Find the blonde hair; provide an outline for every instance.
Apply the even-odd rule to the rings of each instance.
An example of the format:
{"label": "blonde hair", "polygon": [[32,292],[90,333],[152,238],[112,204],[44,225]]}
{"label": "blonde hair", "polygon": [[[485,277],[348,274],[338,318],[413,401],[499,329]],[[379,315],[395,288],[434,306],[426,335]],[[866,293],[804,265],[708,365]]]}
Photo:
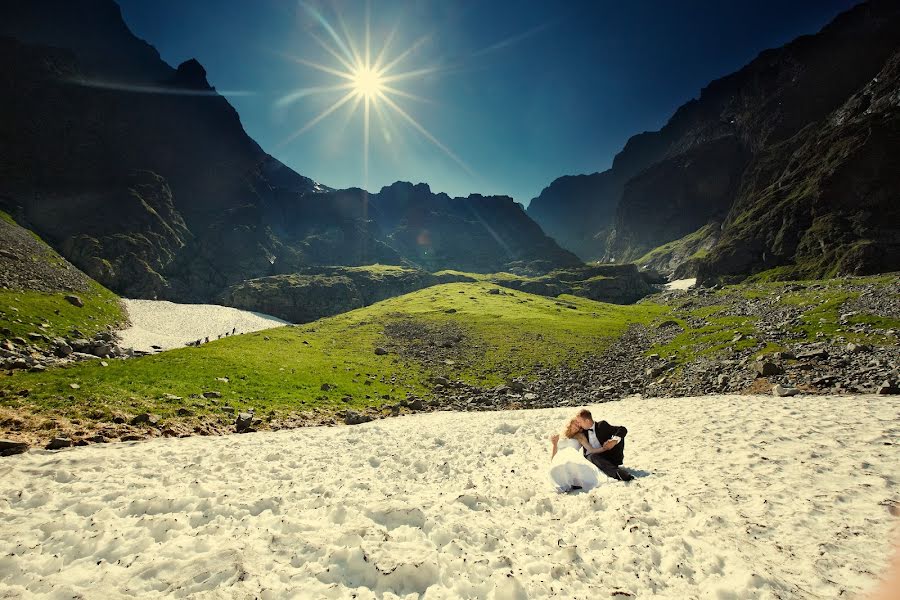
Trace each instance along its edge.
{"label": "blonde hair", "polygon": [[580,415],[577,415],[569,421],[564,429],[564,433],[565,437],[570,438],[575,438],[579,434],[583,433],[583,430],[580,425],[576,422]]}

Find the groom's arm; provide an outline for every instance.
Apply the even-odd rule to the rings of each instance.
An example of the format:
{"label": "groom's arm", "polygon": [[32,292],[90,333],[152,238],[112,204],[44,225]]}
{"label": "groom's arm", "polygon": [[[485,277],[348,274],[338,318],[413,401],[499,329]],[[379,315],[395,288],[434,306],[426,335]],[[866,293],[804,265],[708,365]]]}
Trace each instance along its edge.
{"label": "groom's arm", "polygon": [[[607,440],[614,435],[618,436],[623,439],[624,439],[628,432],[626,427],[612,425],[605,421],[598,422],[598,439],[602,442]],[[603,439],[600,440],[601,434]]]}

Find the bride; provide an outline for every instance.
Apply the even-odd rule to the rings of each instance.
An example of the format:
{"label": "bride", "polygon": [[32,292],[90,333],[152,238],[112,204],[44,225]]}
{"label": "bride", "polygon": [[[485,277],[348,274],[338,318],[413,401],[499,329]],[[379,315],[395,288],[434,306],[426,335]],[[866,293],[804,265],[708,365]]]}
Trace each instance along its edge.
{"label": "bride", "polygon": [[554,434],[549,438],[552,444],[551,463],[549,473],[550,479],[559,492],[567,492],[578,488],[589,490],[596,487],[607,478],[603,476],[599,469],[583,455],[582,448],[591,450],[585,432],[578,423],[577,416],[568,422],[562,434]]}

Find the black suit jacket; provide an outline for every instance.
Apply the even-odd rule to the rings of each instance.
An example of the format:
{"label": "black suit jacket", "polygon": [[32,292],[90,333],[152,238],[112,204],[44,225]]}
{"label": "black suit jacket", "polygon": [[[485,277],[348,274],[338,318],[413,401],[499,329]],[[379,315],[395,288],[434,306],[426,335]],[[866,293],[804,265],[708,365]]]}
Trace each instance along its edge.
{"label": "black suit jacket", "polygon": [[[623,426],[618,426],[612,425],[605,421],[595,422],[594,429],[598,441],[601,445],[617,434],[622,440],[611,449],[603,453],[594,456],[600,457],[616,465],[622,464],[624,457],[624,444],[627,433],[627,429]],[[584,448],[583,448],[584,455],[588,454]]]}
{"label": "black suit jacket", "polygon": [[614,426],[605,421],[595,422],[594,427],[594,431],[597,437],[598,441],[601,445],[615,435],[619,436],[620,438],[624,439],[627,434],[627,429],[623,426]]}

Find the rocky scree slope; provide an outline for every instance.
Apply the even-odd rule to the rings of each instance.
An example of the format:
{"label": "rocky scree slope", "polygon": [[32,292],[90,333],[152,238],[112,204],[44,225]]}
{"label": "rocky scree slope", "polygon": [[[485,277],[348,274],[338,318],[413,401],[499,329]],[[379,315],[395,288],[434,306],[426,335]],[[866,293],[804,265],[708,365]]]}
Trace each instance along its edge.
{"label": "rocky scree slope", "polygon": [[92,280],[46,245],[40,238],[20,227],[4,213],[0,212],[0,372],[22,370],[39,371],[77,361],[125,356],[131,354],[117,345],[115,331],[127,321],[127,317],[117,297]]}
{"label": "rocky scree slope", "polygon": [[900,48],[900,7],[895,2],[876,0],[862,4],[842,14],[815,35],[802,36],[783,47],[765,51],[744,68],[705,87],[698,98],[682,105],[660,131],[643,133],[631,138],[606,172],[555,181],[530,203],[528,212],[551,235],[584,258],[634,260],[657,247],[689,235],[713,223],[701,255],[687,254],[684,259],[694,261],[681,275],[699,273],[701,281],[738,279],[757,272],[781,267],[781,277],[813,277],[884,272],[897,269],[900,220],[897,209],[900,144],[897,53]]}

